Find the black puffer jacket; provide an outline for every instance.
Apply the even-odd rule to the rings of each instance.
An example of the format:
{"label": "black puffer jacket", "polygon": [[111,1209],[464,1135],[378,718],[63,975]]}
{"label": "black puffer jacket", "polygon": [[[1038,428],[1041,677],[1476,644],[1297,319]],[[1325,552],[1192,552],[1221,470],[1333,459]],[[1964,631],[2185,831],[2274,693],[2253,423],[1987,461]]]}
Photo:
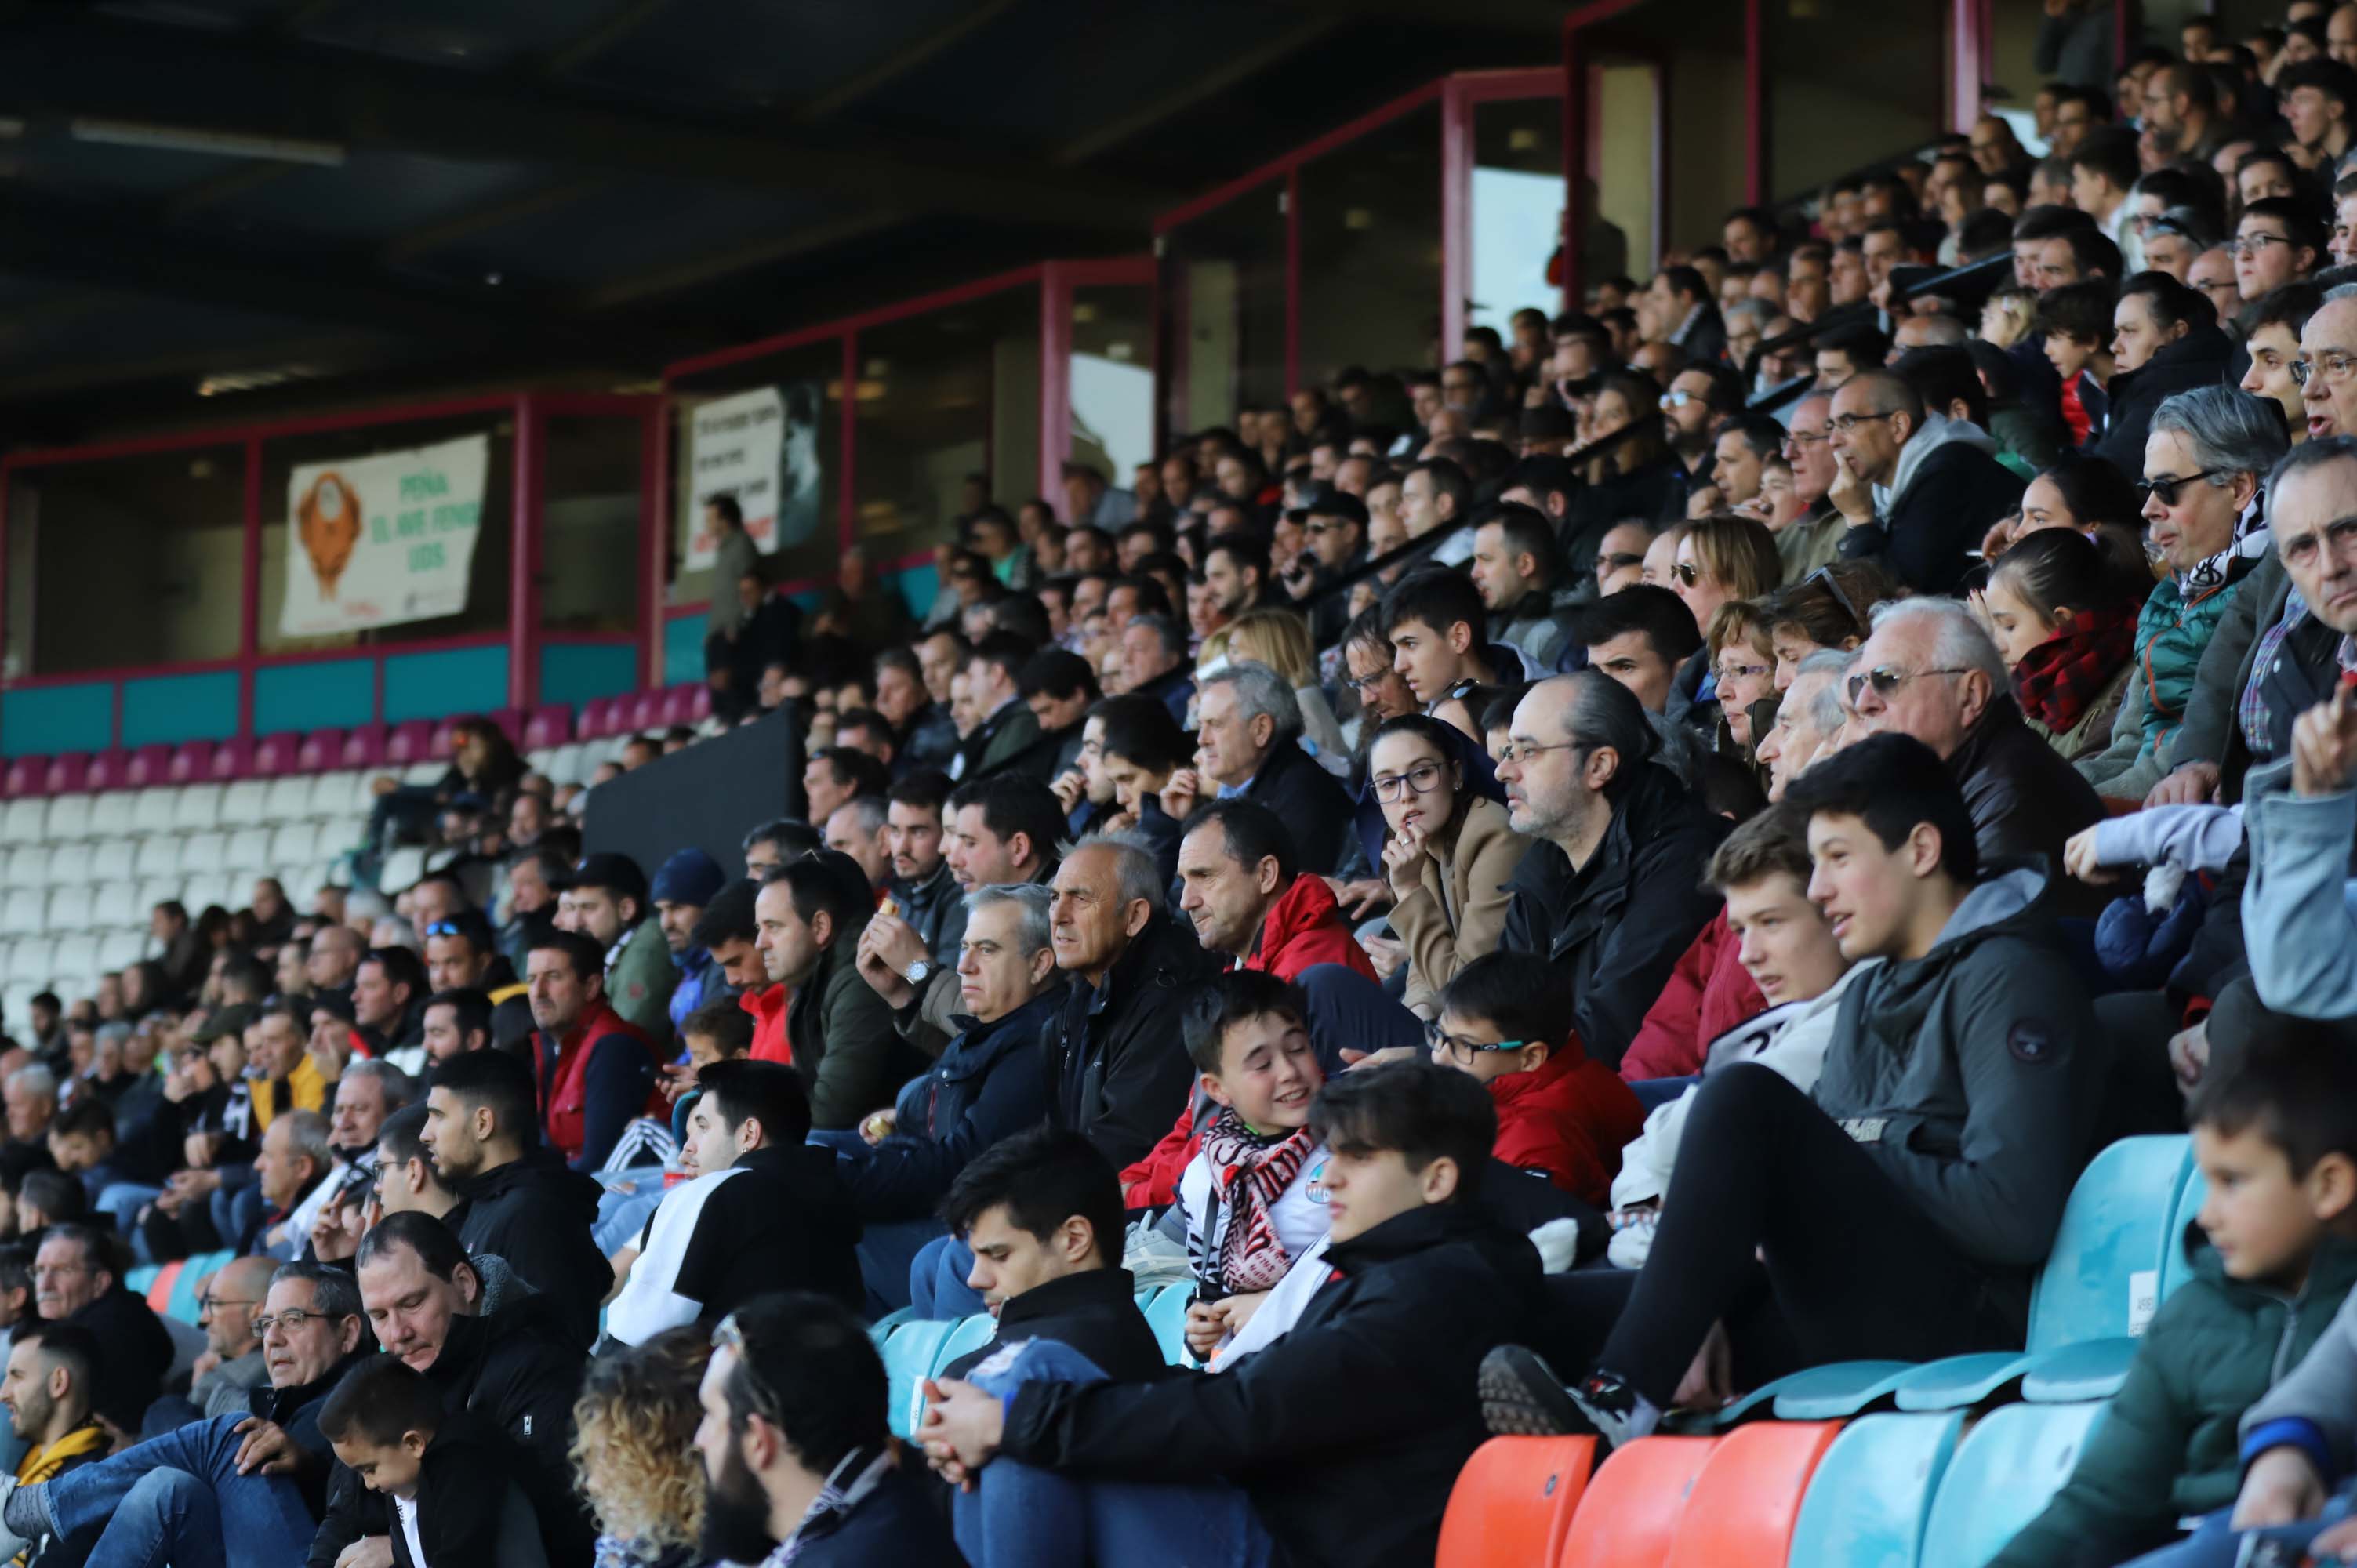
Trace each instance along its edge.
{"label": "black puffer jacket", "polygon": [[592,1239],[602,1187],[593,1176],[571,1169],[555,1151],[541,1148],[463,1184],[461,1207],[446,1218],[470,1254],[488,1253],[502,1258],[524,1283],[547,1295],[565,1316],[572,1341],[586,1350],[596,1337],[597,1305],[611,1289],[613,1270]]}
{"label": "black puffer jacket", "polygon": [[1616,1068],[1678,960],[1720,905],[1703,885],[1703,870],[1730,824],[1706,811],[1667,768],[1643,763],[1617,803],[1603,842],[1587,865],[1575,872],[1559,846],[1535,842],[1507,885],[1511,897],[1501,950],[1542,954],[1569,968],[1577,990],[1577,1026],[1586,1053]]}
{"label": "black puffer jacket", "polygon": [[1203,951],[1189,925],[1158,909],[1097,987],[1075,981],[1062,1006],[1046,1026],[1042,1037],[1051,1112],[1059,1125],[1082,1131],[1118,1170],[1135,1162],[1158,1141],[1189,1101],[1194,1072],[1180,1038],[1181,1005],[1196,986],[1225,968],[1224,956]]}

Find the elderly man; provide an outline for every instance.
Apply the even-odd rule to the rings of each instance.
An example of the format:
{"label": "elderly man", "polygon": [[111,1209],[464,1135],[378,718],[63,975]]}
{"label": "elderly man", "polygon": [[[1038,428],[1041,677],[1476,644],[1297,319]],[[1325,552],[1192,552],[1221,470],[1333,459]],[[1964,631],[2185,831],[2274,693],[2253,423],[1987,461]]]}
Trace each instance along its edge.
{"label": "elderly man", "polygon": [[316,1211],[313,1197],[323,1197],[333,1160],[328,1119],[316,1112],[292,1111],[275,1119],[264,1135],[254,1161],[255,1188],[261,1200],[252,1230],[234,1239],[242,1251],[291,1262],[307,1243]]}
{"label": "elderly man", "polygon": [[1511,896],[1501,949],[1544,955],[1568,969],[1577,981],[1577,1035],[1588,1055],[1616,1068],[1674,964],[1716,910],[1717,900],[1702,889],[1702,869],[1728,825],[1708,813],[1671,770],[1653,762],[1662,744],[1641,704],[1628,688],[1599,671],[1588,670],[1539,682],[1518,703],[1498,769],[1513,830],[1537,841],[1507,886]]}
{"label": "elderly man", "polygon": [[1163,703],[1175,720],[1184,725],[1187,707],[1196,690],[1187,661],[1187,631],[1168,614],[1147,613],[1133,616],[1120,634],[1122,681],[1125,693],[1151,696]]}
{"label": "elderly man", "polygon": [[1770,770],[1770,800],[1781,800],[1791,781],[1816,759],[1835,749],[1846,716],[1841,703],[1843,679],[1851,664],[1851,654],[1825,650],[1803,660],[1779,705],[1775,724],[1757,746],[1758,760]]}
{"label": "elderly man", "polygon": [[269,1380],[260,1335],[252,1325],[264,1309],[268,1283],[279,1265],[274,1260],[260,1257],[234,1258],[200,1283],[199,1294],[199,1326],[206,1332],[207,1347],[193,1366],[193,1380],[187,1400],[166,1395],[147,1414],[147,1430],[160,1430],[156,1423],[168,1418],[167,1425],[247,1411],[249,1393]]}
{"label": "elderly man", "polygon": [[1118,1169],[1146,1153],[1187,1101],[1193,1075],[1181,1043],[1179,1004],[1198,983],[1225,966],[1219,955],[1204,953],[1189,926],[1166,911],[1163,883],[1153,856],[1128,842],[1092,835],[1061,861],[1051,886],[1050,937],[1058,968],[1071,986],[1067,1000],[1042,1032],[1041,1048],[1051,1086],[1053,1121],[1086,1134]]}
{"label": "elderly man", "polygon": [[1973,424],[1926,413],[1921,397],[1904,380],[1888,371],[1867,371],[1846,381],[1834,393],[1828,431],[1837,472],[1827,492],[1848,529],[1840,552],[1846,558],[1878,557],[1892,574],[1919,593],[1943,594],[1954,591],[1991,524],[2018,507],[2021,481],[1995,458],[1993,441]]}
{"label": "elderly man", "polygon": [[1961,788],[1983,861],[2042,854],[2049,866],[2059,868],[2069,835],[2102,819],[2103,807],[2093,788],[2025,724],[2012,693],[2001,655],[1967,607],[1953,599],[1915,598],[1884,603],[1875,610],[1872,634],[1856,655],[1846,689],[1862,732],[1907,734],[1929,746],[1946,765]]}
{"label": "elderly man", "polygon": [[109,1238],[83,1225],[51,1225],[44,1234],[34,1262],[34,1300],[43,1320],[71,1321],[97,1334],[106,1351],[95,1403],[100,1416],[125,1433],[139,1431],[145,1409],[154,1402],[175,1355],[171,1337],[155,1313],[124,1286]]}
{"label": "elderly man", "polygon": [[268,1381],[230,1411],[179,1428],[91,1465],[35,1485],[0,1484],[0,1556],[48,1534],[66,1539],[100,1530],[89,1554],[92,1563],[168,1562],[194,1568],[226,1563],[299,1563],[312,1542],[333,1453],[316,1427],[318,1410],[343,1374],[371,1353],[360,1294],[350,1274],[319,1263],[284,1263],[270,1274],[253,1322]]}
{"label": "elderly man", "polygon": [[55,1164],[48,1149],[47,1132],[59,1109],[57,1075],[48,1067],[37,1063],[16,1068],[0,1088],[0,1104],[5,1104],[6,1140],[0,1144],[0,1167],[13,1181],[29,1170],[51,1167]]}
{"label": "elderly man", "polygon": [[2299,357],[2293,368],[2304,403],[2308,436],[2357,435],[2357,285],[2343,285],[2328,292],[2323,304],[2309,318],[2299,336]]}
{"label": "elderly man", "polygon": [[1296,832],[1301,867],[1322,876],[1336,872],[1350,841],[1352,810],[1348,792],[1299,745],[1304,725],[1299,703],[1291,687],[1272,668],[1243,660],[1205,678],[1198,699],[1198,767],[1175,772],[1162,792],[1160,804],[1171,819],[1183,822],[1206,794],[1250,799],[1275,811]]}

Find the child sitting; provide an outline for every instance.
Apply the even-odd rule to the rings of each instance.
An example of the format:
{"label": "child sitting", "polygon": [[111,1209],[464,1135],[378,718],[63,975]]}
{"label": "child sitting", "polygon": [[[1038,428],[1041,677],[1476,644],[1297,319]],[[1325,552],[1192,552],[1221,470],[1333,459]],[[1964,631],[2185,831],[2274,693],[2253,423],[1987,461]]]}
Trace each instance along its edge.
{"label": "child sitting", "polygon": [[[2065,1563],[2109,1565],[2175,1539],[2179,1518],[2207,1514],[2194,1538],[2154,1559],[2169,1564],[2234,1561],[2229,1513],[2241,1483],[2246,1505],[2274,1470],[2311,1466],[2299,1397],[2310,1369],[2300,1360],[2320,1339],[2336,1342],[2339,1352],[2308,1358],[2344,1366],[2357,1332],[2341,1303],[2357,1279],[2357,1063],[2323,1038],[2275,1040],[2232,1062],[2214,1064],[2190,1107],[2195,1158],[2209,1189],[2194,1226],[2179,1241],[2189,1252],[2193,1276],[2163,1303],[2139,1343],[2126,1380],[2091,1436],[2067,1485],[1994,1562],[2002,1568]],[[2330,1421],[2345,1430],[2350,1388],[2329,1378]],[[2321,1484],[2312,1467],[2306,1477],[2320,1502]],[[2256,1461],[2242,1484],[2246,1448]],[[2282,1512],[2257,1520],[2278,1523],[2297,1516]]]}
{"label": "child sitting", "polygon": [[321,1407],[317,1423],[339,1461],[350,1469],[364,1487],[384,1497],[384,1522],[396,1568],[544,1568],[545,1556],[533,1510],[515,1481],[511,1450],[504,1435],[466,1412],[446,1412],[441,1395],[426,1377],[393,1355],[370,1358],[344,1377]]}
{"label": "child sitting", "polygon": [[1184,1023],[1185,1042],[1207,1097],[1219,1107],[1178,1182],[1178,1204],[1199,1289],[1189,1312],[1186,1337],[1191,1352],[1203,1360],[1240,1327],[1298,1259],[1327,1237],[1325,1194],[1317,1180],[1323,1155],[1308,1129],[1310,1107],[1324,1080],[1308,1033],[1306,1004],[1297,989],[1262,971],[1236,971],[1219,975],[1200,993]]}
{"label": "child sitting", "polygon": [[1534,954],[1501,950],[1479,957],[1461,969],[1442,990],[1438,1019],[1426,1027],[1434,1061],[1470,1074],[1484,1084],[1495,1103],[1500,1126],[1494,1155],[1509,1165],[1543,1174],[1558,1187],[1598,1207],[1606,1206],[1623,1147],[1641,1132],[1645,1112],[1631,1090],[1613,1069],[1588,1058],[1574,1032],[1574,986],[1566,971]]}

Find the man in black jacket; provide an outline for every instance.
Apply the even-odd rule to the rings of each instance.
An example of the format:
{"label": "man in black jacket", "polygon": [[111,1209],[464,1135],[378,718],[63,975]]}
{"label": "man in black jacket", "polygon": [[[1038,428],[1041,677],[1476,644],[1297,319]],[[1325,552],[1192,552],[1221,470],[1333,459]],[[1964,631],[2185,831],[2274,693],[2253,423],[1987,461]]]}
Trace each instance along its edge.
{"label": "man in black jacket", "polygon": [[1008,1345],[1033,1338],[1054,1340],[1085,1358],[1105,1376],[1117,1380],[1146,1380],[1162,1375],[1166,1358],[1136,1303],[1134,1275],[1120,1264],[1125,1208],[1118,1175],[1085,1136],[1042,1126],[1012,1135],[976,1158],[958,1175],[942,1204],[943,1218],[974,1259],[967,1283],[981,1294],[998,1327],[990,1344],[950,1364],[943,1375],[958,1379]]}
{"label": "man in black jacket", "polygon": [[1165,908],[1165,890],[1152,855],[1124,840],[1091,837],[1061,862],[1052,886],[1050,929],[1057,966],[1071,983],[1069,995],[1042,1035],[1042,1055],[1055,1124],[1082,1133],[1118,1170],[1150,1149],[1187,1103],[1194,1073],[1181,1044],[1179,1005],[1194,985],[1224,967],[1224,958],[1203,952],[1188,923],[1173,919]]}
{"label": "man in black jacket", "polygon": [[1717,1322],[1727,1328],[1738,1386],[1753,1387],[1780,1372],[1850,1358],[1908,1360],[2018,1347],[2026,1329],[2030,1278],[2048,1254],[2072,1185],[2084,1163],[2106,1051],[2082,981],[2056,936],[2041,869],[1983,863],[1961,790],[1931,748],[1903,735],[1876,735],[1818,762],[1792,782],[1783,807],[1804,818],[1814,870],[1810,888],[1846,960],[1877,963],[1846,988],[1814,1090],[1803,1092],[1773,1069],[1741,1061],[1706,1074],[1685,1127],[1676,1193],[1665,1203],[1649,1257],[1583,1383],[1567,1393],[1528,1350],[1502,1349],[1483,1365],[1482,1388],[1493,1431],[1591,1430],[1617,1444],[1652,1431]]}
{"label": "man in black jacket", "polygon": [[1266,665],[1241,660],[1202,679],[1198,697],[1198,768],[1175,771],[1160,796],[1163,810],[1182,822],[1200,799],[1240,794],[1275,811],[1296,832],[1299,864],[1304,871],[1325,876],[1337,871],[1350,843],[1352,808],[1348,792],[1300,746],[1304,724],[1297,697],[1281,676]]}
{"label": "man in black jacket", "polygon": [[1993,456],[1995,443],[1965,424],[1927,417],[1921,396],[1896,373],[1876,371],[1846,380],[1834,394],[1829,438],[1837,466],[1829,496],[1848,526],[1840,552],[1846,558],[1876,556],[1893,575],[1920,595],[1954,592],[1990,525],[2018,507],[2023,483]]}
{"label": "man in black jacket", "polygon": [[[364,1237],[356,1259],[361,1298],[384,1349],[431,1379],[451,1410],[469,1410],[503,1432],[519,1452],[518,1478],[533,1503],[550,1563],[587,1562],[594,1534],[572,1491],[568,1447],[584,1361],[561,1315],[547,1296],[508,1278],[495,1305],[486,1289],[491,1259],[471,1263],[449,1228],[425,1214],[413,1212],[389,1216]],[[370,1509],[362,1482],[339,1463],[329,1480],[326,1515],[310,1545],[307,1568],[334,1568],[344,1551],[383,1521],[381,1509]]]}
{"label": "man in black jacket", "polygon": [[1577,989],[1577,1026],[1580,1043],[1588,1055],[1616,1068],[1682,953],[1716,912],[1717,900],[1704,889],[1702,870],[1728,826],[1695,801],[1674,773],[1652,761],[1660,741],[1638,700],[1624,685],[1592,668],[1539,683],[1519,703],[1498,769],[1513,829],[1538,841],[1507,884],[1511,896],[1501,945],[1505,950],[1539,953],[1570,968]]}
{"label": "man in black jacket", "polygon": [[540,1144],[530,1067],[502,1051],[464,1052],[434,1069],[426,1098],[427,1122],[421,1138],[441,1179],[461,1200],[446,1219],[469,1253],[499,1255],[528,1283],[562,1305],[571,1320],[573,1342],[585,1350],[596,1337],[597,1308],[611,1287],[611,1270],[592,1238],[601,1190],[595,1177],[569,1169],[562,1156]]}
{"label": "man in black jacket", "polygon": [[2115,350],[2117,370],[2107,385],[2108,405],[2104,430],[2093,446],[2093,455],[2106,460],[2124,475],[2141,475],[2153,415],[2164,401],[2179,392],[2231,384],[2228,368],[2235,345],[2218,326],[2210,298],[2165,273],[2147,271],[2128,279],[2117,305]]}
{"label": "man in black jacket", "polygon": [[106,1349],[93,1403],[99,1415],[125,1433],[139,1432],[144,1413],[161,1391],[161,1381],[175,1357],[170,1337],[157,1316],[123,1284],[112,1240],[98,1231],[80,1224],[51,1225],[43,1232],[34,1268],[34,1302],[43,1320],[71,1322],[92,1331]]}
{"label": "man in black jacket", "polygon": [[920,1434],[938,1469],[981,1484],[958,1502],[961,1541],[978,1561],[994,1558],[989,1543],[1051,1539],[1072,1530],[1073,1481],[1155,1481],[1155,1488],[1125,1488],[1120,1512],[1097,1514],[1106,1559],[1142,1568],[1200,1558],[1208,1523],[1242,1556],[1278,1547],[1286,1561],[1398,1568],[1432,1563],[1450,1487],[1484,1434],[1472,1380],[1482,1355],[1540,1325],[1543,1305],[1538,1258],[1526,1238],[1498,1227],[1475,1202],[1495,1135],[1495,1109],[1475,1079],[1427,1063],[1400,1063],[1354,1071],[1328,1081],[1311,1114],[1333,1228],[1326,1262],[1339,1277],[1313,1295],[1297,1324],[1276,1342],[1218,1375],[1168,1373],[1152,1381],[1106,1381],[1062,1346],[1037,1337],[965,1381],[943,1381]]}
{"label": "man in black jacket", "polygon": [[[171,1561],[221,1560],[225,1542],[235,1541],[237,1561],[289,1563],[308,1548],[323,1509],[332,1454],[316,1427],[318,1409],[344,1372],[373,1352],[357,1287],[349,1274],[318,1263],[283,1264],[272,1277],[255,1323],[264,1346],[269,1385],[253,1391],[251,1416],[227,1415],[194,1423],[42,1484],[0,1483],[0,1561],[47,1534],[73,1542],[101,1561],[114,1561],[159,1541]],[[183,1540],[191,1549],[185,1553],[169,1550]]]}

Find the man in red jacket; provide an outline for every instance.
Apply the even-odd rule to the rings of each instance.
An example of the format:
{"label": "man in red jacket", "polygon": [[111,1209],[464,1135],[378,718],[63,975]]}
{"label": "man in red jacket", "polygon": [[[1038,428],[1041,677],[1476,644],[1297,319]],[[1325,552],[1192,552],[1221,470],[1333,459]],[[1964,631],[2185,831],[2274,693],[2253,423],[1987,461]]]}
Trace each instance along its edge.
{"label": "man in red jacket", "polygon": [[1574,1030],[1575,1007],[1570,977],[1564,969],[1537,955],[1498,951],[1468,963],[1442,990],[1440,1017],[1427,1028],[1436,1062],[1473,1075],[1487,1087],[1499,1114],[1495,1157],[1511,1165],[1544,1175],[1559,1187],[1599,1208],[1609,1207],[1610,1181],[1619,1169],[1621,1149],[1641,1131],[1645,1111],[1615,1070],[1587,1058]]}
{"label": "man in red jacket", "polygon": [[533,1041],[535,1082],[547,1140],[576,1169],[594,1171],[602,1165],[630,1120],[640,1115],[668,1119],[668,1105],[656,1085],[657,1054],[645,1035],[620,1016],[607,1002],[603,989],[603,950],[595,940],[575,932],[553,931],[535,940],[528,956],[528,987],[535,1030]]}
{"label": "man in red jacket", "polygon": [[[1232,796],[1200,807],[1189,815],[1178,858],[1181,911],[1190,919],[1203,949],[1231,956],[1236,968],[1269,972],[1290,983],[1313,965],[1340,964],[1378,984],[1374,972],[1323,878],[1298,870],[1293,830],[1265,805]],[[1178,1181],[1194,1155],[1200,1127],[1211,1108],[1199,1089],[1169,1133],[1122,1176],[1125,1200],[1133,1208],[1163,1206],[1175,1200]]]}

